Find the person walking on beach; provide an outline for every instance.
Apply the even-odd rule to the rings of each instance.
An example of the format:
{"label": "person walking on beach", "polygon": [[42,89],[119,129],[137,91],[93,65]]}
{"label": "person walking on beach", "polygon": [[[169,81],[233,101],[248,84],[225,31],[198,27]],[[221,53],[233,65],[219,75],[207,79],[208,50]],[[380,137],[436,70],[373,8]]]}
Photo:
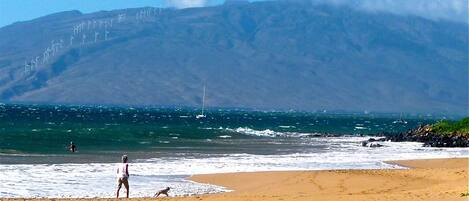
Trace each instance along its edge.
{"label": "person walking on beach", "polygon": [[126,197],[129,198],[129,185],[128,180],[129,176],[128,167],[128,159],[127,155],[123,155],[122,158],[122,163],[118,164],[117,170],[118,184],[117,188],[116,197],[119,198],[119,192],[121,188],[122,184],[123,184],[126,190]]}

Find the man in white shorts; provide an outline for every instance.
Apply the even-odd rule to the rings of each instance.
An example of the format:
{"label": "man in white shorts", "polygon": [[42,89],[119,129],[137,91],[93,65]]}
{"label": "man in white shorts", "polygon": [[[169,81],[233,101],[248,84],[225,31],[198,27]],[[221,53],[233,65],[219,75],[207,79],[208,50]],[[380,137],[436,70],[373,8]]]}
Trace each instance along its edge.
{"label": "man in white shorts", "polygon": [[126,189],[126,197],[129,198],[129,185],[128,180],[129,176],[128,169],[128,159],[127,155],[123,155],[122,158],[122,163],[118,164],[117,169],[117,178],[118,186],[116,194],[116,197],[119,198],[119,192],[121,188],[122,184],[124,184],[124,186]]}

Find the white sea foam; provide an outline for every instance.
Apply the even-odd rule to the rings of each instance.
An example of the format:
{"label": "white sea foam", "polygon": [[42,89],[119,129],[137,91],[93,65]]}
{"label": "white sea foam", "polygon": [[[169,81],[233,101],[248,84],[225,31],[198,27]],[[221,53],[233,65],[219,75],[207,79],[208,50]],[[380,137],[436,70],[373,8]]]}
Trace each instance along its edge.
{"label": "white sea foam", "polygon": [[[116,164],[102,163],[91,163],[89,164],[54,164],[50,165],[46,164],[28,165],[0,165],[0,170],[3,175],[9,175],[2,178],[0,197],[24,197],[28,198],[49,197],[55,198],[56,197],[75,198],[80,197],[113,197],[116,185],[115,168]],[[151,196],[156,190],[164,188],[168,186],[172,187],[171,195],[187,195],[211,193],[228,191],[222,187],[192,182],[185,179],[188,175],[160,175],[161,172],[152,172],[159,169],[158,164],[148,163],[131,163],[129,169],[131,175],[130,179],[132,197],[146,197]]]}
{"label": "white sea foam", "polygon": [[240,128],[232,129],[225,129],[228,131],[236,132],[238,133],[255,136],[266,137],[273,137],[282,136],[283,134],[284,133],[276,132],[275,132],[269,129],[263,130],[255,130],[250,128],[244,127],[238,127]]}
{"label": "white sea foam", "polygon": [[299,138],[310,137],[314,135],[318,135],[318,133],[308,133],[288,132],[279,132],[268,129],[262,130],[257,130],[246,127],[239,127],[235,129],[227,128],[223,130],[230,132],[234,132],[240,134],[251,136],[264,137],[268,137],[272,138],[279,137],[294,137]]}
{"label": "white sea foam", "polygon": [[368,129],[368,128],[361,126],[355,126],[355,129],[358,130],[363,130]]}
{"label": "white sea foam", "polygon": [[[324,147],[311,152],[279,155],[231,154],[206,154],[199,157],[185,157],[180,155],[171,157],[144,159],[138,159],[131,161],[129,169],[131,175],[130,180],[132,197],[143,197],[150,196],[157,190],[168,186],[172,187],[171,195],[184,195],[220,192],[228,190],[221,187],[191,182],[185,179],[190,175],[231,172],[298,170],[351,169],[367,169],[404,168],[384,163],[384,161],[393,160],[462,157],[469,157],[469,148],[432,148],[422,147],[422,143],[406,142],[402,143],[388,142],[380,142],[385,147],[375,148],[362,147],[359,143],[368,137],[322,137],[307,139],[307,145]],[[115,163],[88,163],[86,164],[44,164],[0,165],[0,170],[2,177],[0,184],[0,197],[113,197],[115,188]]]}

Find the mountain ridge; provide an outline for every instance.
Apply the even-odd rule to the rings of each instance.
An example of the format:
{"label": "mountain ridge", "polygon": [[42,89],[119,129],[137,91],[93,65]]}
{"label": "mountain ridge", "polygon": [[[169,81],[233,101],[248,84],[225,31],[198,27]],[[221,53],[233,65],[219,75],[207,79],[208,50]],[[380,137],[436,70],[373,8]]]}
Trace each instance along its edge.
{"label": "mountain ridge", "polygon": [[[127,9],[75,15],[75,11],[49,16],[0,28],[0,100],[10,102],[31,102],[54,103],[200,106],[203,84],[207,84],[207,105],[215,107],[234,107],[268,109],[373,111],[382,112],[406,112],[467,114],[467,55],[466,24],[428,20],[417,17],[357,11],[343,6],[310,5],[280,2],[258,2],[179,10],[152,8]],[[47,62],[42,62],[46,50],[54,45],[59,48]],[[29,26],[38,31],[36,36],[28,36],[23,26]],[[37,58],[40,65],[28,71],[29,61]],[[80,33],[74,33],[80,24],[82,29]],[[123,13],[126,17],[118,22]]]}

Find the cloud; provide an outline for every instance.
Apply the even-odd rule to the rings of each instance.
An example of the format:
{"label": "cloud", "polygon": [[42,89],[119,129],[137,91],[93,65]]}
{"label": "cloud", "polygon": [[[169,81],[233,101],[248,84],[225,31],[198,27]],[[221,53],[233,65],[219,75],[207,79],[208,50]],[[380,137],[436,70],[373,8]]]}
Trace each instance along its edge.
{"label": "cloud", "polygon": [[184,8],[197,7],[201,7],[206,6],[208,2],[207,1],[209,0],[168,0],[169,7],[170,6],[172,6],[178,8]]}
{"label": "cloud", "polygon": [[448,20],[468,23],[468,12],[469,8],[468,4],[468,0],[312,0],[313,3],[324,3],[340,5],[345,5],[364,10],[374,12],[388,12],[403,15],[415,15],[434,20]]}
{"label": "cloud", "polygon": [[[469,11],[469,0],[282,0],[291,2],[304,1],[310,1],[316,4],[319,3],[323,4],[344,5],[370,12],[387,12],[400,15],[414,15],[433,20],[446,20],[469,23],[468,13]],[[200,7],[211,5],[217,5],[217,3],[221,3],[225,0],[166,0],[168,6],[179,8]],[[252,2],[257,1],[264,1],[262,0],[248,0]]]}

